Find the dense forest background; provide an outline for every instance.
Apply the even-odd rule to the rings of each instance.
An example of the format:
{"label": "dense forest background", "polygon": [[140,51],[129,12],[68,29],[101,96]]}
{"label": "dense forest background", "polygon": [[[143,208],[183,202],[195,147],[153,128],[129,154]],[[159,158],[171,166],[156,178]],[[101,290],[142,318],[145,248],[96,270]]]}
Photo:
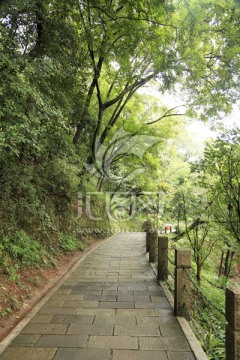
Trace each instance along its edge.
{"label": "dense forest background", "polygon": [[[222,120],[229,114],[239,98],[240,56],[240,5],[238,0],[188,0],[184,1],[170,0],[107,0],[60,0],[56,1],[36,0],[5,0],[0,3],[0,271],[10,281],[19,281],[18,270],[25,267],[52,265],[61,252],[81,250],[88,236],[105,237],[120,228],[141,231],[141,225],[149,216],[159,228],[168,222],[178,225],[179,234],[175,234],[175,242],[192,247],[197,281],[201,285],[203,268],[212,275],[207,279],[220,288],[224,287],[229,276],[235,276],[240,237],[240,137],[238,128],[224,129]],[[198,150],[186,127],[191,118],[207,122],[218,132],[215,138],[207,144],[203,154]],[[177,98],[176,103],[171,106],[165,101],[170,93]],[[0,315],[6,315],[6,306],[1,304]],[[214,266],[210,265],[209,258],[214,250]]]}

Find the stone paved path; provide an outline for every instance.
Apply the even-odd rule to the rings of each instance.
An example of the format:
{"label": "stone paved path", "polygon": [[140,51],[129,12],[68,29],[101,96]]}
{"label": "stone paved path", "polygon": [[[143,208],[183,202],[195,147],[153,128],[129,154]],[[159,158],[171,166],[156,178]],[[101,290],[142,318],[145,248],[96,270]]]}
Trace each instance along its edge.
{"label": "stone paved path", "polygon": [[53,295],[13,341],[0,357],[0,360],[142,360],[194,360],[195,358],[177,320],[176,320],[152,269],[148,263],[145,253],[145,234],[141,233],[117,235],[100,246],[87,256],[59,289]]}

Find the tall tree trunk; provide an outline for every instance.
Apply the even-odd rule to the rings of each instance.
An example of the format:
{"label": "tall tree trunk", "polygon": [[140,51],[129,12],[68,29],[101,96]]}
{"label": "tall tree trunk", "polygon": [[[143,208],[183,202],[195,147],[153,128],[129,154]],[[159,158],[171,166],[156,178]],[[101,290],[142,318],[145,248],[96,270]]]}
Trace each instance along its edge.
{"label": "tall tree trunk", "polygon": [[[77,145],[82,132],[86,124],[86,120],[85,120],[90,104],[94,91],[97,86],[99,77],[100,77],[102,67],[104,59],[103,57],[99,57],[98,62],[96,66],[96,68],[94,68],[94,76],[90,85],[88,92],[83,108],[82,112],[80,116],[80,120],[76,130],[76,132],[73,139],[73,145]],[[95,61],[94,58],[94,55],[92,51],[90,51],[90,54],[94,64]]]}
{"label": "tall tree trunk", "polygon": [[233,260],[234,258],[235,252],[228,250],[229,252],[228,260],[227,265],[225,262],[225,270],[224,275],[227,277],[225,278],[229,278],[232,265]]}
{"label": "tall tree trunk", "polygon": [[219,267],[218,276],[219,278],[223,273],[223,265],[224,255],[224,251],[222,251],[221,254],[221,258]]}
{"label": "tall tree trunk", "polygon": [[230,250],[228,249],[226,253],[224,268],[224,276],[225,276],[227,277],[229,265],[230,255]]}
{"label": "tall tree trunk", "polygon": [[197,276],[196,274],[198,284],[200,285],[201,283],[201,278],[202,264],[199,257],[197,257],[196,266],[197,264]]}

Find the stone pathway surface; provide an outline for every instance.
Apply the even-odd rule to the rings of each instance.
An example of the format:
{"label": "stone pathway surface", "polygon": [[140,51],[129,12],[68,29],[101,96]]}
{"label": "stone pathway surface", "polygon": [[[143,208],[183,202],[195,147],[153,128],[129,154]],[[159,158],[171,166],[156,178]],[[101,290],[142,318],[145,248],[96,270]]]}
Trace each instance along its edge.
{"label": "stone pathway surface", "polygon": [[195,358],[178,322],[174,316],[170,306],[145,255],[145,233],[132,233],[130,234],[118,234],[98,247],[87,256],[64,283],[45,304],[0,356],[0,360],[194,360]]}

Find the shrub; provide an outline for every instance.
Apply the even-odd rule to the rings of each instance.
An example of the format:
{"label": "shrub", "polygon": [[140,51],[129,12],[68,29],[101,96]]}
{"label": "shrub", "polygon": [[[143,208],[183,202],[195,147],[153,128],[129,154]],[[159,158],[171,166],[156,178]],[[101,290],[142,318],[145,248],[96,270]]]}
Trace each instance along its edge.
{"label": "shrub", "polygon": [[32,237],[28,235],[23,231],[17,231],[14,235],[10,236],[3,236],[1,240],[1,245],[0,252],[6,254],[5,259],[8,255],[14,260],[18,262],[20,267],[28,267],[46,264],[49,257],[45,248],[37,241]]}
{"label": "shrub", "polygon": [[73,236],[66,235],[62,233],[61,235],[60,233],[60,248],[64,250],[66,252],[78,251],[78,250],[82,251],[84,247],[82,242]]}

